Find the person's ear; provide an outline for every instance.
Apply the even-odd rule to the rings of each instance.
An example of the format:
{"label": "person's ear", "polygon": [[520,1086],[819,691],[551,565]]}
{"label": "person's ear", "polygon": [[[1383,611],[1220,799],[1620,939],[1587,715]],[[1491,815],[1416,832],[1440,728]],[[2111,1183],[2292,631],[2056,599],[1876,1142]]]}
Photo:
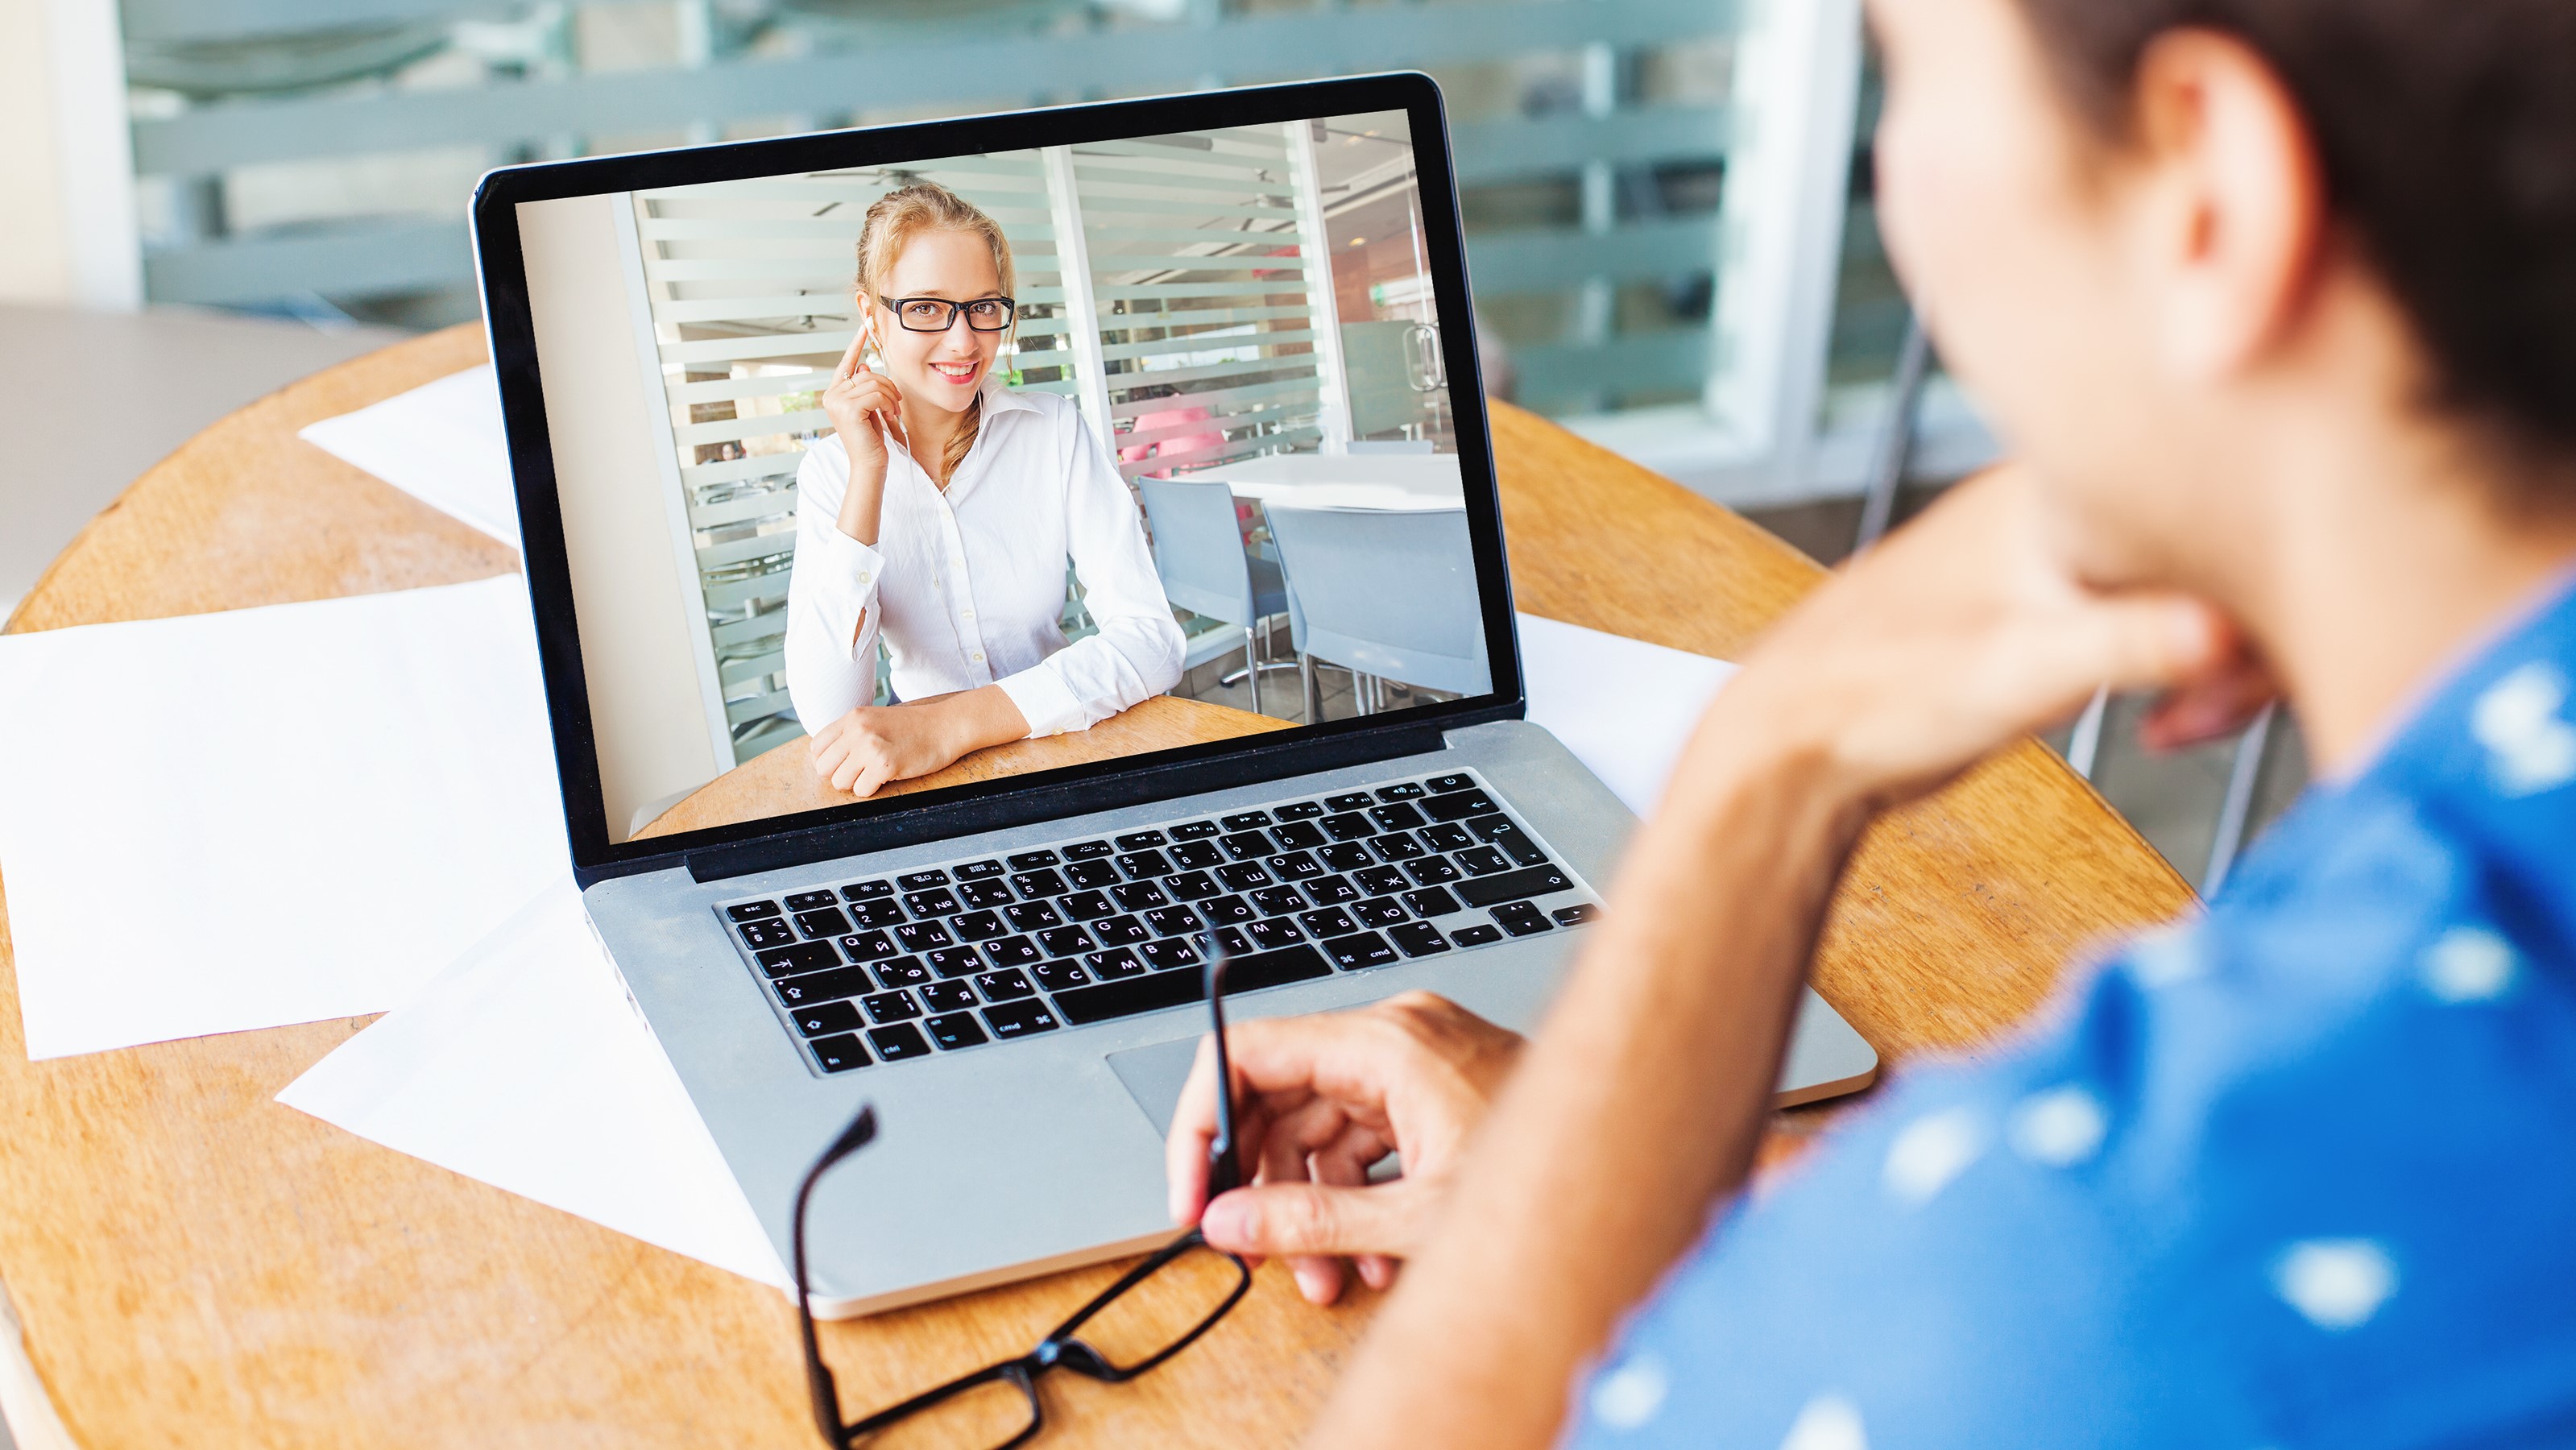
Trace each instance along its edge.
{"label": "person's ear", "polygon": [[2311,131],[2293,92],[2263,56],[2240,39],[2214,31],[2185,29],[2152,41],[2138,66],[2135,97],[2137,134],[2143,156],[2142,239],[2156,287],[2161,344],[2168,363],[2183,377],[2206,382],[2256,367],[2297,329],[2311,300],[2326,241],[2327,216],[2321,163]]}

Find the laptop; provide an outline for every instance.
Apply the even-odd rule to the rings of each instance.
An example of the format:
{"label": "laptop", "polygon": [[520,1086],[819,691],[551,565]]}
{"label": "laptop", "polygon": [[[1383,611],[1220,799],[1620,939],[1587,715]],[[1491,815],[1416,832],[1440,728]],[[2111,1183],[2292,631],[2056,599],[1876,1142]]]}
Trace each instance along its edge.
{"label": "laptop", "polygon": [[[810,1220],[817,1312],[854,1316],[1130,1253],[1167,1239],[1161,1137],[1198,1042],[1204,942],[1224,939],[1239,1017],[1335,1011],[1419,988],[1529,1030],[1582,942],[1633,818],[1523,707],[1524,693],[1442,98],[1427,76],[1396,74],[858,129],[506,168],[483,180],[472,213],[572,856],[595,932],[782,1256],[798,1175],[865,1101],[882,1126],[862,1168],[827,1180]],[[841,449],[815,399],[855,336],[854,243],[876,198],[933,182],[993,220],[1010,247],[1014,291],[976,446],[1023,460],[1008,477],[965,455],[946,488],[962,538],[1036,550],[1036,579],[974,579],[977,600],[1040,600],[1015,637],[1091,663],[1058,675],[1159,689],[1099,720],[856,799],[816,778],[797,711],[795,571],[850,568],[799,555],[797,508],[810,454]],[[1785,1104],[1858,1089],[1876,1073],[1869,1045],[1810,992],[1778,1091]],[[1072,488],[1126,523],[1068,547],[1061,609],[1028,433],[1051,428]],[[894,709],[941,644],[889,606],[873,696],[857,656],[858,709]],[[1169,591],[1173,634],[1109,618],[1155,584]]]}

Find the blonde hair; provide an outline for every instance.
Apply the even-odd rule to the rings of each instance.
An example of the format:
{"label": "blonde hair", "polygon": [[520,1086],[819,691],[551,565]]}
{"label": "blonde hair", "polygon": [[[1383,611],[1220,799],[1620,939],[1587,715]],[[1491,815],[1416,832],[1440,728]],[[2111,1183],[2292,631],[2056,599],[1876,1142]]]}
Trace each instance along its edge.
{"label": "blonde hair", "polygon": [[[867,209],[856,246],[857,284],[875,307],[883,298],[882,282],[912,238],[929,231],[959,231],[982,236],[991,250],[1002,294],[1014,294],[1015,275],[1011,248],[1001,228],[987,213],[939,183],[917,180],[882,195]],[[980,427],[981,395],[979,391],[943,451],[939,481],[944,486],[972,447]]]}

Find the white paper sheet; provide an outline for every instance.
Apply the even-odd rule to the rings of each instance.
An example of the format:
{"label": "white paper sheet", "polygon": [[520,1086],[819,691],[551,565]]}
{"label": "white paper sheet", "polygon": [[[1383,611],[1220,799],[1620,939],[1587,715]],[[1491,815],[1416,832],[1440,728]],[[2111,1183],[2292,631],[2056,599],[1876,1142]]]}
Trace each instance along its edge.
{"label": "white paper sheet", "polygon": [[[281,1101],[382,1144],[761,1282],[784,1286],[786,1275],[672,1070],[614,981],[613,972],[566,881],[398,1010],[353,1037],[279,1095]],[[1532,712],[1633,807],[1649,806],[1703,708],[1732,665],[1526,615],[1520,617]]]}
{"label": "white paper sheet", "polygon": [[458,586],[0,637],[0,847],[28,1052],[35,1059],[394,1008],[569,866],[525,587],[515,574]]}
{"label": "white paper sheet", "polygon": [[586,921],[580,897],[567,875],[429,985],[412,1004],[374,1023],[290,1085],[278,1100],[384,1145],[766,1284],[786,1287],[789,1278],[675,1075],[638,1019]]}
{"label": "white paper sheet", "polygon": [[493,368],[487,364],[446,377],[360,410],[308,425],[298,436],[516,548],[519,542],[513,487]]}

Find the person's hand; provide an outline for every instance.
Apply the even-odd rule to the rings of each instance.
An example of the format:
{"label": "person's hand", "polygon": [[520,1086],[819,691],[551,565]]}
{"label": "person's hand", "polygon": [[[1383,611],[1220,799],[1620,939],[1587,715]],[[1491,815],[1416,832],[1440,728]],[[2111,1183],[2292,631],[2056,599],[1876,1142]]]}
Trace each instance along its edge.
{"label": "person's hand", "polygon": [[[1211,1246],[1252,1257],[1288,1256],[1302,1294],[1317,1305],[1334,1301],[1345,1283],[1347,1259],[1373,1289],[1391,1284],[1397,1261],[1416,1250],[1445,1199],[1464,1144],[1517,1059],[1523,1039],[1439,997],[1416,990],[1345,1014],[1248,1021],[1229,1027],[1228,1048],[1237,1083],[1236,1132],[1243,1163],[1258,1166],[1250,1185],[1205,1203],[1208,1146],[1216,1132],[1213,1044],[1205,1042],[1178,1103],[1166,1147],[1170,1206],[1176,1223],[1196,1221]],[[1369,1187],[1367,1171],[1390,1154],[1401,1154],[1402,1177]]]}
{"label": "person's hand", "polygon": [[809,742],[810,760],[817,776],[833,788],[866,798],[890,781],[927,774],[952,763],[963,751],[952,744],[943,713],[934,703],[857,707],[816,733]]}
{"label": "person's hand", "polygon": [[2169,591],[2101,592],[2078,582],[2049,545],[2035,480],[2015,466],[1967,482],[1820,589],[1761,640],[1711,710],[1676,770],[1672,796],[1687,799],[1695,779],[1714,779],[1749,741],[1804,758],[1854,806],[1869,813],[1935,789],[1996,748],[2072,714],[2100,687],[2169,691],[2147,727],[2151,743],[2168,746],[2225,733],[2271,696],[2271,682],[2230,621],[2206,601]]}
{"label": "person's hand", "polygon": [[862,354],[873,339],[873,310],[863,311],[860,327],[819,399],[845,449],[849,467],[849,480],[837,522],[843,533],[873,547],[877,532],[883,484],[889,461],[889,445],[909,448],[901,419],[902,395],[895,382],[867,367]]}

